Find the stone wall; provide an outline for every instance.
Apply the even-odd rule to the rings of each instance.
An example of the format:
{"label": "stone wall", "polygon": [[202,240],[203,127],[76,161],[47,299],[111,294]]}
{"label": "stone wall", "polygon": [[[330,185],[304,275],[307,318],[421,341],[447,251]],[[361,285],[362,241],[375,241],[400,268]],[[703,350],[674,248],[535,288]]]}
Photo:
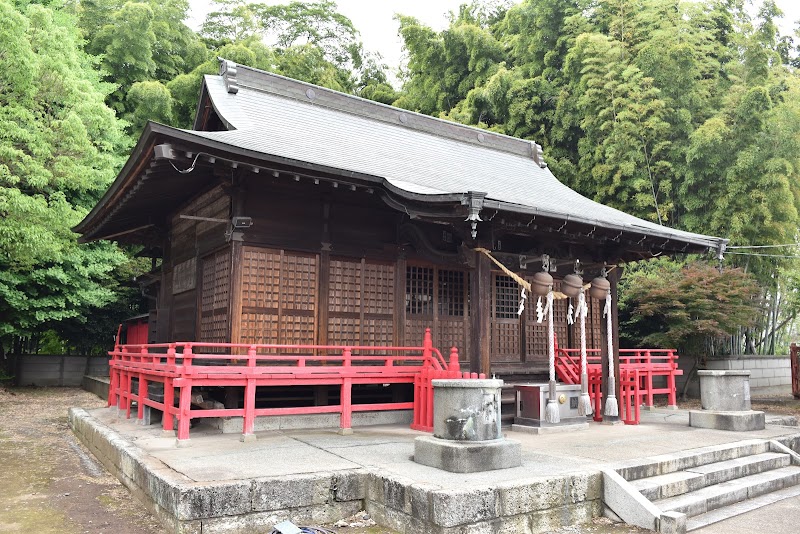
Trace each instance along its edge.
{"label": "stone wall", "polygon": [[41,355],[21,355],[17,364],[17,384],[21,386],[57,386],[80,387],[84,375],[101,376],[109,376],[108,357],[104,356],[93,356]]}
{"label": "stone wall", "polygon": [[174,534],[249,534],[253,532],[269,532],[277,522],[287,519],[300,523],[321,524],[349,516],[364,508],[381,525],[390,527],[403,534],[542,533],[589,521],[602,515],[602,474],[596,471],[497,483],[478,488],[451,489],[437,485],[435,480],[420,482],[372,469],[362,468],[272,477],[205,482],[194,481],[139,448],[83,409],[70,408],[69,423],[75,435],[113,475]]}
{"label": "stone wall", "polygon": [[[738,356],[721,359],[709,360],[706,366],[707,370],[750,370],[750,391],[752,396],[779,395],[791,395],[791,369],[789,356],[751,356]],[[677,377],[677,388],[679,393],[681,392],[686,378],[693,365],[693,359],[682,357],[679,360],[679,367],[684,370],[684,376]],[[699,384],[695,378],[688,391],[689,397],[699,398]]]}

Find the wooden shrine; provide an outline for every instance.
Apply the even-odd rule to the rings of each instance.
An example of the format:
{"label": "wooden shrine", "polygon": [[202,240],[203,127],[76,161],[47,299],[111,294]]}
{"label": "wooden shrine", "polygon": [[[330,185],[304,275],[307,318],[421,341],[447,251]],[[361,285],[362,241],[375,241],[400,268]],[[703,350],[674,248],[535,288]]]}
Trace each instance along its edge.
{"label": "wooden shrine", "polygon": [[[158,268],[142,277],[152,299],[150,343],[177,341],[337,345],[418,345],[429,327],[436,347],[458,346],[463,368],[509,378],[540,374],[547,366],[546,325],[537,323],[533,298],[519,316],[520,287],[475,248],[484,247],[513,272],[529,280],[547,258],[556,284],[580,262],[587,282],[605,266],[665,253],[697,252],[724,247],[724,240],[675,230],[636,218],[586,199],[563,185],[550,172],[537,144],[379,104],[222,60],[220,75],[205,77],[194,127],[191,131],[149,123],[119,176],[99,203],[76,228],[84,241],[103,239],[144,246],[144,253],[160,260]],[[554,307],[558,345],[575,348],[577,339],[566,319],[568,302],[560,299]],[[588,345],[594,349],[603,347],[602,303],[590,298]]]}

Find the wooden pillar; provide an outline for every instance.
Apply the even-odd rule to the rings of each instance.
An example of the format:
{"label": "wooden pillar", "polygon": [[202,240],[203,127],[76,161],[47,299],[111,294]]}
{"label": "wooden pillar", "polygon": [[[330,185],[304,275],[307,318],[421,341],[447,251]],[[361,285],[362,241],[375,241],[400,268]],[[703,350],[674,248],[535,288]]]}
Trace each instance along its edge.
{"label": "wooden pillar", "polygon": [[[612,339],[614,355],[615,393],[619,406],[623,405],[620,395],[619,339],[617,298],[618,294],[617,287],[621,272],[621,268],[616,268],[609,273],[608,278],[610,284],[611,300],[612,332]],[[601,332],[601,361],[602,379],[603,409],[605,409],[605,401],[608,397],[608,386],[609,380],[608,365],[609,361],[608,346],[607,321],[606,317],[602,317]],[[612,422],[620,420],[618,416],[607,416],[603,415],[603,420]],[[601,311],[605,305],[602,301],[600,307]]]}
{"label": "wooden pillar", "polygon": [[470,355],[470,372],[485,373],[487,377],[491,375],[490,353],[491,343],[491,297],[492,293],[491,282],[491,271],[490,260],[484,254],[475,251],[475,270],[471,279],[471,332]]}

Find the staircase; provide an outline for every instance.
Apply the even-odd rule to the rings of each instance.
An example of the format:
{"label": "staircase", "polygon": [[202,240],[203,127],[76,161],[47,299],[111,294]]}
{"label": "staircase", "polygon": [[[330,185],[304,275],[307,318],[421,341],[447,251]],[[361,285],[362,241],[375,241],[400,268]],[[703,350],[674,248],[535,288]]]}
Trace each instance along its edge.
{"label": "staircase", "polygon": [[[710,447],[647,459],[604,472],[604,500],[611,511],[625,522],[662,532],[681,532],[690,531],[741,514],[786,498],[800,495],[800,455],[775,441],[748,440],[730,444]],[[680,514],[685,514],[685,526]]]}

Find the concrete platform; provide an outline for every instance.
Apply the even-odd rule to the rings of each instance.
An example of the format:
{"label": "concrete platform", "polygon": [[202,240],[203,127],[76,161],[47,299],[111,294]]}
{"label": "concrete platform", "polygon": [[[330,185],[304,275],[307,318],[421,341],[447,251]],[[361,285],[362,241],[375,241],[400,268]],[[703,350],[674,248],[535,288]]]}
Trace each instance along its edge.
{"label": "concrete platform", "polygon": [[760,411],[729,411],[707,410],[690,410],[690,427],[707,428],[740,432],[745,431],[763,430],[765,427],[765,413]]}
{"label": "concrete platform", "polygon": [[[689,427],[689,412],[670,410],[643,412],[640,426],[590,424],[584,432],[538,435],[509,431],[505,436],[521,443],[521,467],[478,473],[451,473],[412,462],[415,438],[430,435],[398,425],[356,428],[352,435],[339,436],[335,429],[258,431],[256,441],[243,443],[236,434],[225,434],[201,424],[192,429],[190,447],[177,449],[174,436],[163,436],[159,426],[145,427],[120,417],[114,407],[88,411],[72,408],[69,421],[76,435],[114,475],[118,478],[175,533],[251,532],[266,531],[284,518],[306,524],[321,524],[366,509],[377,522],[407,534],[451,534],[468,532],[544,532],[587,521],[602,514],[602,469],[641,458],[749,439],[767,439],[798,434],[798,429],[768,424],[764,430],[742,433]],[[800,446],[800,437],[784,440],[793,447]]]}

